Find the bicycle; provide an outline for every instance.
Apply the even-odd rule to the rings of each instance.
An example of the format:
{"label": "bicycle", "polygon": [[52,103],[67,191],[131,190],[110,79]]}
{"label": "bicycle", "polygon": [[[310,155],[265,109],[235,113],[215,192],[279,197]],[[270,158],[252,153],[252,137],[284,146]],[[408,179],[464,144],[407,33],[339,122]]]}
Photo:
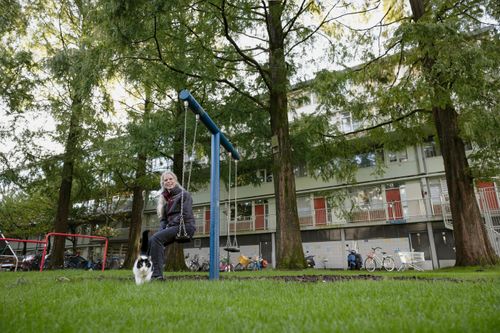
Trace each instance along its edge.
{"label": "bicycle", "polygon": [[[242,255],[240,255],[239,260],[239,262],[234,268],[235,271],[248,270],[261,270],[263,266],[262,264],[263,260],[262,258],[258,256],[254,258],[253,257],[249,257]],[[267,267],[267,262],[266,265]]]}
{"label": "bicycle", "polygon": [[198,254],[196,254],[192,257],[194,258],[189,258],[190,256],[189,254],[185,256],[185,259],[186,265],[190,271],[200,271],[201,267],[201,265],[199,261],[199,257]]}
{"label": "bicycle", "polygon": [[220,262],[219,269],[220,272],[230,272],[234,271],[234,267],[231,263],[228,258],[222,258]]}
{"label": "bicycle", "polygon": [[370,253],[368,253],[364,263],[365,269],[370,272],[374,272],[378,265],[380,269],[384,268],[387,271],[393,271],[395,267],[395,262],[392,256],[387,254],[386,252],[381,251],[381,255],[376,252],[383,249],[379,247],[374,247]]}

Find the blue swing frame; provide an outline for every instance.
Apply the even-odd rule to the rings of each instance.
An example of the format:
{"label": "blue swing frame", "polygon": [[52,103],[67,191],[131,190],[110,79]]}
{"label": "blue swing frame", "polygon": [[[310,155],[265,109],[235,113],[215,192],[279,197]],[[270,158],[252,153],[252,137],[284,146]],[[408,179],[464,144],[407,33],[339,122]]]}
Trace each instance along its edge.
{"label": "blue swing frame", "polygon": [[183,101],[187,101],[189,107],[195,114],[199,115],[200,119],[207,128],[212,133],[211,140],[211,168],[210,191],[210,259],[209,280],[219,280],[219,274],[220,248],[219,242],[220,232],[220,144],[231,154],[233,159],[240,160],[240,155],[238,152],[228,140],[188,90],[182,90],[179,94],[179,98]]}

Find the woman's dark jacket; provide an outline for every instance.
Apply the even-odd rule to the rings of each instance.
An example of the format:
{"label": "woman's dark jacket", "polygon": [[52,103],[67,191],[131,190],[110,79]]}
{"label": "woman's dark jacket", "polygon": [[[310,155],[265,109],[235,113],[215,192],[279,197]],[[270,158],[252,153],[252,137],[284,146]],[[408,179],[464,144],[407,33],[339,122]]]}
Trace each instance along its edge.
{"label": "woman's dark jacket", "polygon": [[180,221],[181,205],[181,194],[183,197],[183,210],[184,222],[191,224],[194,228],[195,222],[192,206],[192,198],[190,193],[182,189],[181,189],[177,184],[174,188],[169,191],[165,189],[162,194],[166,202],[163,207],[163,211],[162,218],[160,221],[160,228],[164,229],[168,226],[179,225]]}

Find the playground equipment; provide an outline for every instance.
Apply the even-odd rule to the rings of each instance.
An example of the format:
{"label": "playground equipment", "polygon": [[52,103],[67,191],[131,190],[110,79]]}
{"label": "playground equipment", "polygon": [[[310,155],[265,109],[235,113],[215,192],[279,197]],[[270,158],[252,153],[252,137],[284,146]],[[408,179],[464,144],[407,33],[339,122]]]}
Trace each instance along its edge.
{"label": "playground equipment", "polygon": [[[189,156],[189,167],[187,171],[188,175],[187,182],[187,186],[185,182],[186,166],[186,161],[185,161],[187,146],[187,112],[184,112],[183,144],[183,152],[182,175],[181,186],[189,192],[193,158],[195,152],[195,148],[199,116],[200,115],[196,114],[196,119],[193,137],[192,148],[191,153]],[[184,215],[183,216],[184,204],[184,195],[181,195],[181,203],[180,220],[178,232],[175,238],[175,242],[182,243],[188,242],[192,239],[187,233],[185,226]]]}
{"label": "playground equipment", "polygon": [[104,273],[106,263],[106,259],[108,246],[108,239],[107,237],[99,236],[95,236],[78,234],[74,234],[60,233],[52,232],[47,234],[46,233],[43,249],[40,266],[40,272],[44,271],[43,270],[44,265],[47,252],[47,248],[49,237],[54,236],[62,236],[67,237],[84,238],[104,240],[105,241],[105,245],[103,253],[103,259],[102,270]]}
{"label": "playground equipment", "polygon": [[[1,235],[0,242],[0,267],[2,270],[5,269],[10,269],[14,268],[14,271],[17,271],[19,260],[15,252],[10,245],[9,242],[10,239],[5,238],[3,234],[0,231],[0,237]],[[4,262],[4,259],[8,259],[6,260],[10,262]],[[14,263],[11,262],[14,261]]]}
{"label": "playground equipment", "polygon": [[[43,252],[41,257],[40,266],[40,272],[42,272],[44,266],[45,260],[47,253],[47,249],[49,238],[52,236],[59,236],[81,238],[85,238],[103,240],[105,241],[105,244],[103,254],[103,258],[102,271],[105,271],[105,267],[108,245],[108,237],[98,236],[85,235],[79,234],[75,234],[59,233],[51,232],[46,235],[44,241],[28,240],[19,239],[11,238],[6,238],[0,233],[1,236],[0,241],[5,241],[8,245],[8,241],[13,242],[33,243],[38,244],[43,244]],[[15,257],[15,253],[9,245],[9,247]],[[17,256],[16,258],[16,270],[17,268]]]}
{"label": "playground equipment", "polygon": [[237,161],[234,162],[235,166],[234,184],[235,188],[234,193],[234,204],[235,210],[233,223],[234,227],[233,238],[231,241],[231,233],[230,229],[231,221],[231,164],[231,159],[229,159],[229,168],[228,185],[229,191],[228,189],[227,212],[227,236],[226,247],[223,249],[228,252],[227,259],[229,262],[229,252],[240,252],[238,245],[236,233],[237,233]]}
{"label": "playground equipment", "polygon": [[220,216],[219,212],[220,204],[220,144],[231,154],[233,159],[240,160],[240,156],[238,152],[232,145],[200,105],[190,93],[188,90],[182,90],[179,94],[179,98],[186,103],[193,112],[198,115],[200,119],[211,133],[211,170],[210,193],[210,258],[209,280],[218,280],[219,276],[219,266],[220,258],[219,247],[220,225],[219,220]]}

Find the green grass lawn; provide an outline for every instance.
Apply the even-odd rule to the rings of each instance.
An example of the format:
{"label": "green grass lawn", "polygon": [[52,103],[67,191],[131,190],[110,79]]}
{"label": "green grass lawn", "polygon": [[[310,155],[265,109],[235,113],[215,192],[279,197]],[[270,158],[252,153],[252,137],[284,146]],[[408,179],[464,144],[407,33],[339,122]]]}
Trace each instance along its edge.
{"label": "green grass lawn", "polygon": [[[167,274],[181,279],[136,286],[130,271],[85,272],[80,270],[35,272],[0,272],[1,301],[0,306],[0,332],[261,332],[500,332],[500,267],[489,268],[448,269],[429,272],[376,273],[380,280],[357,279],[358,275],[366,277],[366,272],[350,272],[323,270],[289,271],[276,271],[221,273],[220,281],[208,281],[206,273],[196,280],[194,274],[188,274],[189,278],[182,278],[180,273]],[[337,282],[310,282],[286,282],[271,276],[333,275],[351,278]]]}

